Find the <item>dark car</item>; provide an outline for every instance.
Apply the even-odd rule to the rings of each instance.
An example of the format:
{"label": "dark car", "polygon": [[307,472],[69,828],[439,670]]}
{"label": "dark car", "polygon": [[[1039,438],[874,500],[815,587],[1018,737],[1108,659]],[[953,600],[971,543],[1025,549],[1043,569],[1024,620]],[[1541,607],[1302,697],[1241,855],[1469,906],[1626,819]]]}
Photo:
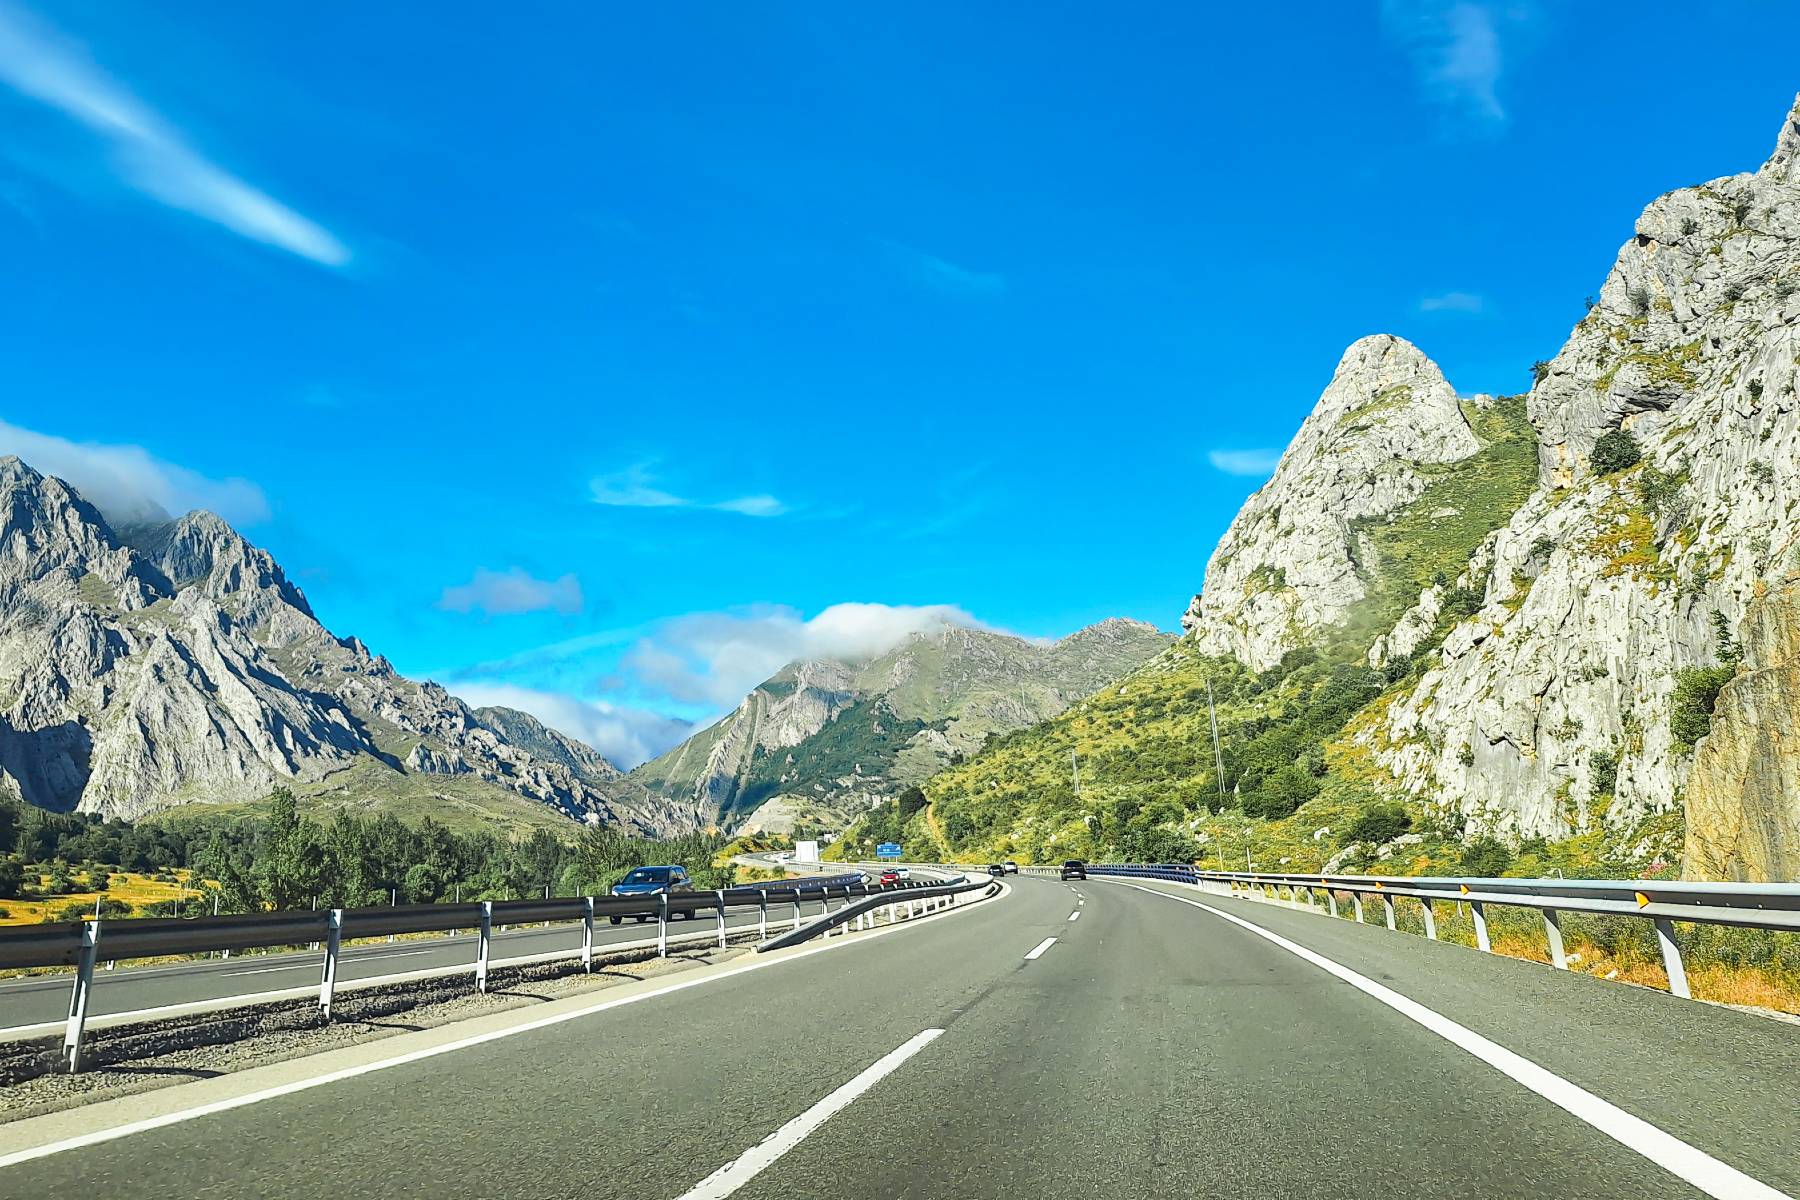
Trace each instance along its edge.
{"label": "dark car", "polygon": [[[671,864],[635,868],[610,890],[614,897],[622,896],[648,898],[659,894],[692,891],[692,884],[685,867]],[[611,924],[620,924],[623,918],[616,915],[609,918]],[[647,914],[634,918],[641,923],[651,919]],[[688,913],[690,920],[694,914]]]}
{"label": "dark car", "polygon": [[1087,876],[1085,864],[1078,860],[1068,860],[1061,866],[1060,879],[1066,881],[1072,879],[1086,880]]}
{"label": "dark car", "polygon": [[1000,877],[1006,875],[1006,869],[1004,865],[1000,863],[993,863],[988,866],[987,870],[990,875],[996,877]]}

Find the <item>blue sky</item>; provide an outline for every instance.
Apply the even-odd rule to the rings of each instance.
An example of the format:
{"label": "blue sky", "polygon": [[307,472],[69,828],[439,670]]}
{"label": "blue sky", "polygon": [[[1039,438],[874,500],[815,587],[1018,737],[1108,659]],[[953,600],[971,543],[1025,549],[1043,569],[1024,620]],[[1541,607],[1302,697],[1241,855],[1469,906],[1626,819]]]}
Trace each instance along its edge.
{"label": "blue sky", "polygon": [[27,6],[0,0],[1,449],[172,509],[214,506],[277,554],[330,627],[478,699],[519,702],[627,763],[665,745],[796,653],[865,653],[944,616],[1046,637],[1116,614],[1174,627],[1218,537],[1359,335],[1393,331],[1418,343],[1462,391],[1516,391],[1561,342],[1645,204],[1659,192],[1759,165],[1800,82],[1792,64],[1800,7],[1746,1],[1691,5],[1340,1],[1307,5],[474,4],[313,6],[302,12],[219,2]]}

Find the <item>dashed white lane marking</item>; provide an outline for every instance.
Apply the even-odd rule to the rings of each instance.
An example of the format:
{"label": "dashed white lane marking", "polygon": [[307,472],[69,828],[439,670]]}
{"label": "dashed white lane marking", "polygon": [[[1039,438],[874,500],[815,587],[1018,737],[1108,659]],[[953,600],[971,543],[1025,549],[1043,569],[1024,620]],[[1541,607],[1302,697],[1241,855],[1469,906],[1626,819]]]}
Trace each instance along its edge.
{"label": "dashed white lane marking", "polygon": [[1122,885],[1198,908],[1255,934],[1336,977],[1462,1049],[1562,1109],[1708,1195],[1723,1200],[1795,1200],[1791,1196],[1765,1184],[1429,1008],[1295,942],[1240,917],[1199,902],[1135,884]]}
{"label": "dashed white lane marking", "polygon": [[1081,914],[1079,909],[1070,914],[1067,920],[1071,922],[1078,920]]}
{"label": "dashed white lane marking", "polygon": [[1025,955],[1026,961],[1034,960],[1043,955],[1058,939],[1053,936],[1046,938],[1033,949]]}
{"label": "dashed white lane marking", "polygon": [[681,1196],[678,1200],[723,1200],[779,1159],[825,1122],[943,1033],[944,1029],[926,1029],[880,1059],[736,1159],[722,1167]]}

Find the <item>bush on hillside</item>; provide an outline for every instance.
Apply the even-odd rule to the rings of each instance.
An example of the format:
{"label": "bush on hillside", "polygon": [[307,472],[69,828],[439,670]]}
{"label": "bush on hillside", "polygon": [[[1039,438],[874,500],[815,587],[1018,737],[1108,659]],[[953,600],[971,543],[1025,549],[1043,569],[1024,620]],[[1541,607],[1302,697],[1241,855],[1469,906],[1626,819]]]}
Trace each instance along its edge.
{"label": "bush on hillside", "polygon": [[1642,460],[1642,449],[1634,436],[1625,429],[1614,429],[1600,436],[1596,441],[1589,457],[1593,469],[1600,474],[1610,474],[1629,468]]}
{"label": "bush on hillside", "polygon": [[1402,835],[1411,828],[1412,818],[1400,804],[1384,804],[1364,811],[1355,818],[1345,831],[1350,841],[1384,844]]}
{"label": "bush on hillside", "polygon": [[1683,753],[1690,750],[1709,730],[1715,703],[1722,688],[1736,672],[1732,665],[1706,668],[1691,668],[1678,671],[1671,701],[1670,730],[1677,747]]}
{"label": "bush on hillside", "polygon": [[1619,764],[1619,756],[1608,749],[1594,752],[1590,759],[1590,774],[1592,789],[1595,794],[1611,794],[1615,791]]}
{"label": "bush on hillside", "polygon": [[17,898],[22,895],[25,875],[23,865],[16,858],[0,858],[0,898]]}
{"label": "bush on hillside", "polygon": [[1503,842],[1491,837],[1480,837],[1469,842],[1462,850],[1459,866],[1462,875],[1474,877],[1496,877],[1501,875],[1512,865],[1513,853]]}

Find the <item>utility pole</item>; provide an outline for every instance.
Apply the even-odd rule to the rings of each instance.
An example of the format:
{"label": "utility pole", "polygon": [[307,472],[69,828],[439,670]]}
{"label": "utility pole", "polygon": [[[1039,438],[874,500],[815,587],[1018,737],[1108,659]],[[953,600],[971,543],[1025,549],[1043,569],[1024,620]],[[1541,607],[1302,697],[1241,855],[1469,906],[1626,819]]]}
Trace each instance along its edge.
{"label": "utility pole", "polygon": [[1215,753],[1216,779],[1220,803],[1220,811],[1223,812],[1225,807],[1224,770],[1214,702],[1213,690],[1208,676],[1206,683],[1209,713],[1209,720]]}

